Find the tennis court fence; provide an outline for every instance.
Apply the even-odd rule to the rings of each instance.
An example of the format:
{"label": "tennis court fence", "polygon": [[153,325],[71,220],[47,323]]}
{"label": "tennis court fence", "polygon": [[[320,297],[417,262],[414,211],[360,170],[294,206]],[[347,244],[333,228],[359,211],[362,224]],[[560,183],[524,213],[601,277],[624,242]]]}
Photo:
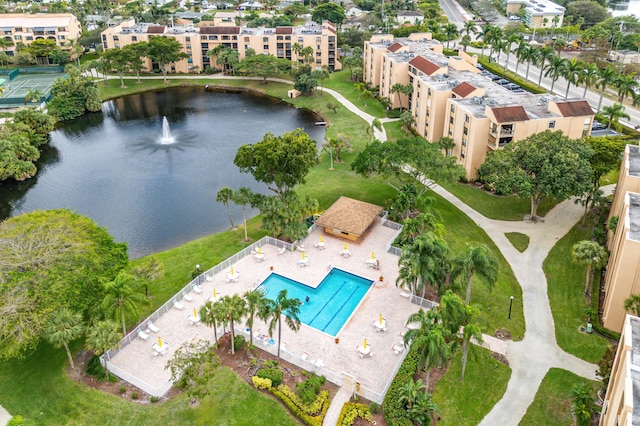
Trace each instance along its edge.
{"label": "tennis court fence", "polygon": [[[46,74],[57,74],[64,73],[64,66],[41,66],[39,67],[31,67],[25,68],[21,67],[10,69],[0,69],[0,77],[7,76],[9,81],[13,81],[21,75],[27,77],[31,75]],[[26,104],[25,100],[26,94],[24,95],[5,96],[0,98],[0,108],[5,107],[17,107]],[[48,102],[52,97],[51,93],[48,91],[42,95],[37,103]]]}

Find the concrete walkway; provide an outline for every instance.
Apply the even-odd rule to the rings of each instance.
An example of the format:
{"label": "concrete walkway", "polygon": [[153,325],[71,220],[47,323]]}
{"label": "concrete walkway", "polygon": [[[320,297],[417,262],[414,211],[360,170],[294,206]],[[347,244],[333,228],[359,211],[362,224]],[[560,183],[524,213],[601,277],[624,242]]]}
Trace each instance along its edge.
{"label": "concrete walkway", "polygon": [[3,426],[4,426],[11,420],[12,416],[1,406],[0,407],[0,425]]}
{"label": "concrete walkway", "polygon": [[346,386],[342,386],[333,398],[323,421],[323,426],[336,426],[339,416],[344,404],[350,400],[352,393],[351,389]]}

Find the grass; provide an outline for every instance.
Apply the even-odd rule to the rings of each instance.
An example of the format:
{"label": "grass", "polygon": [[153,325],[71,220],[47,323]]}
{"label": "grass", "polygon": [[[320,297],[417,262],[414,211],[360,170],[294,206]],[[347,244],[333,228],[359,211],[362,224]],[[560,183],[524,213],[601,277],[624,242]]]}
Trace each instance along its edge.
{"label": "grass", "polygon": [[522,253],[528,248],[529,242],[529,237],[524,234],[516,232],[505,233],[506,237],[517,250]]}
{"label": "grass", "polygon": [[465,372],[465,380],[461,382],[461,351],[458,352],[451,362],[448,370],[437,384],[433,400],[438,406],[443,419],[436,423],[440,426],[455,425],[477,425],[501,398],[506,390],[511,374],[511,368],[493,359],[489,350],[476,346],[471,349]]}
{"label": "grass", "polygon": [[324,85],[326,87],[337,91],[363,111],[375,117],[382,118],[386,116],[385,110],[381,103],[374,99],[368,99],[365,107],[365,100],[361,99],[358,99],[358,93],[354,89],[354,82],[350,80],[350,73],[347,69],[342,71],[332,72],[330,79],[325,80]]}
{"label": "grass", "polygon": [[[122,398],[95,390],[70,380],[64,370],[67,365],[64,349],[54,349],[44,342],[24,359],[10,361],[0,364],[0,399],[4,407],[14,415],[20,414],[33,420],[38,424],[57,425],[69,424],[76,425],[101,424],[118,425],[148,425],[152,424],[179,425],[209,424],[214,425],[245,425],[264,424],[295,425],[299,424],[280,403],[252,388],[232,371],[220,366],[211,384],[211,395],[203,399],[197,407],[189,408],[186,395],[182,394],[170,400],[153,404],[130,402]],[[79,349],[77,343],[74,349]]]}
{"label": "grass", "polygon": [[[475,210],[489,219],[517,221],[523,220],[524,216],[530,214],[531,208],[530,199],[519,197],[513,195],[505,196],[492,194],[473,185],[462,183],[439,183],[440,185]],[[545,197],[538,207],[537,216],[545,216],[559,201],[549,197]]]}
{"label": "grass", "polygon": [[586,228],[577,223],[566,236],[560,239],[550,252],[543,265],[548,284],[548,294],[555,325],[557,343],[563,350],[587,361],[594,363],[601,359],[609,343],[606,339],[596,334],[589,334],[583,333],[578,330],[580,326],[586,326],[586,310],[591,308],[583,293],[586,267],[574,262],[571,257],[572,246],[579,241],[591,238],[590,231],[594,223],[589,221]]}
{"label": "grass", "polygon": [[572,411],[572,404],[571,391],[574,385],[578,383],[583,382],[591,385],[594,390],[594,395],[599,382],[587,380],[568,371],[556,368],[551,368],[546,375],[541,384],[532,403],[520,423],[522,425],[535,425],[540,426],[547,425],[551,426],[562,425],[575,425],[575,419]]}
{"label": "grass", "polygon": [[387,136],[387,140],[394,140],[413,137],[412,133],[407,134],[403,128],[402,124],[398,119],[397,121],[387,122],[383,124]]}
{"label": "grass", "polygon": [[[465,249],[466,243],[485,244],[497,259],[499,267],[498,278],[492,290],[488,286],[476,279],[473,280],[472,288],[471,303],[479,308],[481,325],[484,332],[492,335],[498,329],[508,329],[515,341],[521,340],[524,336],[525,324],[522,307],[521,289],[509,265],[493,242],[488,236],[485,231],[478,227],[468,216],[461,214],[459,210],[447,201],[436,194],[429,192],[429,196],[433,196],[436,200],[435,208],[439,211],[442,217],[446,232],[445,237],[453,253],[457,253]],[[510,296],[514,296],[514,302],[510,321],[508,317]],[[456,291],[463,299],[466,287],[461,287]]]}

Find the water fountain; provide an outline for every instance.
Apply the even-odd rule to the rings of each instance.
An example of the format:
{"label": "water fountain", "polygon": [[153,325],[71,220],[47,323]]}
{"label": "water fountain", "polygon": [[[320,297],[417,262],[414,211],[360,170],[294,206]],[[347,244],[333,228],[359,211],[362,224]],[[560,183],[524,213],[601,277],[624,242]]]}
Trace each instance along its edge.
{"label": "water fountain", "polygon": [[167,145],[175,143],[175,137],[172,136],[167,118],[164,115],[163,120],[163,129],[162,136],[159,140],[160,145]]}

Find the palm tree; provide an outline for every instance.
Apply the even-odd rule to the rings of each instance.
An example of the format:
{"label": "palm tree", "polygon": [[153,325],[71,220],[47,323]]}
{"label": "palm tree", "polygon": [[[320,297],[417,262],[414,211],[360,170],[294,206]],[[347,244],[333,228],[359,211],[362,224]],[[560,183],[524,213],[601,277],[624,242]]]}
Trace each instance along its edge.
{"label": "palm tree", "polygon": [[495,48],[497,44],[501,41],[504,36],[504,32],[503,32],[502,28],[494,26],[491,31],[489,37],[489,42],[491,43],[491,47],[489,55],[489,61],[490,63]]}
{"label": "palm tree", "polygon": [[224,315],[225,319],[229,321],[231,333],[231,353],[235,355],[235,334],[234,321],[239,320],[243,317],[246,312],[246,304],[244,299],[236,294],[232,296],[225,296],[220,299],[220,310]]}
{"label": "palm tree", "polygon": [[527,67],[525,76],[525,80],[528,80],[528,77],[530,66],[532,63],[534,64],[538,62],[538,59],[540,55],[540,50],[535,47],[532,45],[528,45],[528,47],[525,51],[523,55],[523,59],[527,61]]}
{"label": "palm tree", "polygon": [[457,256],[453,261],[453,268],[451,274],[451,279],[454,280],[458,277],[466,278],[467,282],[465,303],[469,305],[471,294],[472,278],[475,275],[491,288],[492,288],[496,281],[498,276],[498,263],[496,259],[485,245],[475,245],[467,244],[466,250]]}
{"label": "palm tree", "polygon": [[43,93],[38,89],[29,89],[26,95],[25,96],[25,101],[24,99],[25,106],[28,102],[32,102],[35,103],[39,102],[43,95]]}
{"label": "palm tree", "polygon": [[612,105],[603,107],[603,113],[605,116],[608,124],[607,129],[609,131],[613,123],[617,128],[618,126],[619,119],[624,118],[628,120],[630,119],[630,115],[624,112],[626,108],[620,103],[615,103]]}
{"label": "palm tree", "polygon": [[577,58],[573,58],[572,60],[566,61],[563,70],[563,76],[567,82],[567,88],[565,94],[565,99],[567,99],[571,84],[576,82],[583,68],[583,62],[578,60]]}
{"label": "palm tree", "polygon": [[576,262],[587,266],[585,284],[584,294],[587,295],[591,286],[592,272],[594,268],[605,266],[608,256],[606,249],[596,242],[588,240],[582,240],[573,245],[572,250],[572,259]]}
{"label": "palm tree", "polygon": [[506,53],[507,57],[505,62],[504,69],[506,71],[508,66],[511,52],[511,46],[515,43],[521,43],[522,41],[522,36],[519,34],[511,34],[507,39],[508,43],[505,47],[504,49],[504,53]]}
{"label": "palm tree", "polygon": [[403,94],[403,87],[404,85],[400,83],[396,83],[391,87],[390,92],[394,94],[398,94],[398,100],[400,104],[400,108],[401,110],[403,109],[402,104],[402,99],[400,95],[402,92]]}
{"label": "palm tree", "polygon": [[426,392],[426,387],[424,383],[420,380],[416,381],[412,379],[406,382],[400,389],[400,395],[398,399],[400,403],[402,403],[406,407],[408,411],[411,411],[419,398],[419,394]]}
{"label": "palm tree", "polygon": [[429,231],[416,238],[413,244],[404,246],[399,261],[399,274],[395,285],[402,287],[408,287],[414,296],[420,290],[423,298],[427,286],[435,286],[440,290],[445,281],[448,268],[448,246],[446,242],[431,231]]}
{"label": "palm tree", "polygon": [[121,270],[114,280],[105,285],[105,290],[106,294],[102,304],[102,308],[106,313],[111,315],[117,320],[121,320],[123,335],[126,335],[126,322],[125,317],[128,314],[137,318],[138,310],[138,305],[148,303],[148,299],[142,294],[135,291],[135,278],[131,275]]}
{"label": "palm tree", "polygon": [[607,84],[612,81],[616,76],[616,71],[609,66],[599,70],[599,77],[597,82],[595,86],[601,89],[599,101],[597,109],[597,113],[599,113],[601,108],[602,103],[604,94],[606,90]]}
{"label": "palm tree", "polygon": [[72,355],[68,344],[82,335],[84,328],[82,317],[80,313],[73,312],[67,308],[62,308],[52,313],[45,328],[45,335],[48,341],[56,348],[64,347],[66,351],[71,368],[75,368]]}
{"label": "palm tree", "polygon": [[450,22],[448,22],[442,26],[442,32],[443,32],[447,39],[447,49],[449,49],[449,46],[450,40],[456,38],[458,35],[458,29],[456,25]]}
{"label": "palm tree", "polygon": [[419,394],[417,399],[414,404],[413,409],[409,413],[411,419],[421,425],[429,425],[431,421],[431,415],[438,412],[438,406],[431,400],[431,395],[425,391]]}
{"label": "palm tree", "polygon": [[428,388],[430,376],[430,370],[434,367],[440,368],[447,365],[452,356],[452,345],[448,343],[446,337],[447,333],[441,324],[436,323],[427,328],[427,332],[418,334],[412,344],[417,346],[420,359],[420,366],[426,370],[425,385]]}
{"label": "palm tree", "polygon": [[368,100],[372,98],[373,96],[373,92],[370,90],[363,90],[360,95],[362,99],[364,99],[365,102],[364,105],[366,108],[368,105]]}
{"label": "palm tree", "polygon": [[244,241],[249,241],[248,235],[246,213],[246,209],[247,205],[251,204],[254,197],[254,195],[249,187],[240,187],[238,190],[233,192],[232,199],[235,203],[241,205],[243,214],[244,234],[245,234]]}
{"label": "palm tree", "polygon": [[289,299],[287,296],[287,290],[283,289],[279,293],[275,300],[268,300],[260,316],[264,320],[269,322],[269,333],[271,336],[277,324],[278,327],[278,344],[277,357],[280,357],[282,315],[283,315],[287,326],[296,333],[299,329],[300,325],[299,315],[301,303],[299,299],[293,298]]}
{"label": "palm tree", "polygon": [[616,88],[618,92],[618,102],[622,103],[626,97],[634,94],[636,89],[640,87],[640,83],[635,79],[635,73],[631,73],[627,75],[621,74],[614,80],[613,84]]}
{"label": "palm tree", "polygon": [[478,37],[476,38],[481,38],[482,40],[482,44],[481,57],[485,56],[484,55],[485,45],[489,43],[490,41],[494,26],[490,24],[488,24],[483,27],[480,27],[480,29],[477,33]]}
{"label": "palm tree", "polygon": [[451,156],[451,149],[452,149],[456,146],[454,141],[452,138],[448,137],[444,137],[440,138],[437,143],[440,148],[445,152],[445,156]]}
{"label": "palm tree", "polygon": [[[120,341],[121,337],[117,331],[118,324],[112,321],[107,320],[105,321],[100,321],[92,325],[87,329],[86,334],[85,345],[88,350],[93,350],[96,356],[100,356],[117,345]],[[107,379],[109,376],[108,363],[105,363],[105,368]]]}
{"label": "palm tree", "polygon": [[516,63],[515,74],[517,74],[520,62],[523,60],[526,53],[527,48],[531,46],[527,42],[521,41],[518,45],[514,51],[517,61]]}
{"label": "palm tree", "polygon": [[265,307],[268,302],[268,300],[261,291],[249,291],[245,292],[243,296],[246,302],[246,308],[247,320],[246,324],[249,329],[250,337],[249,348],[248,346],[248,354],[250,349],[253,345],[253,340],[254,322],[256,315],[260,315],[260,313],[264,311]]}
{"label": "palm tree", "polygon": [[407,110],[402,113],[399,118],[403,128],[405,132],[405,136],[408,135],[410,128],[413,123],[415,123],[415,120],[411,111]]}
{"label": "palm tree", "polygon": [[199,314],[202,322],[206,325],[213,328],[214,332],[215,345],[217,346],[218,341],[217,332],[217,326],[218,322],[222,317],[220,309],[220,304],[217,302],[215,303],[208,299],[200,309]]}
{"label": "palm tree", "polygon": [[471,20],[469,20],[465,22],[462,32],[463,31],[464,32],[466,36],[470,36],[470,33],[477,34],[478,29],[475,23],[475,21]]}
{"label": "palm tree", "polygon": [[550,61],[547,69],[545,73],[545,77],[550,77],[552,80],[552,84],[550,89],[550,93],[553,93],[553,88],[556,82],[560,76],[562,76],[564,71],[566,60],[558,56],[554,56]]}
{"label": "palm tree", "polygon": [[547,66],[547,61],[551,61],[551,59],[555,56],[554,51],[552,47],[547,45],[542,48],[537,50],[539,53],[537,60],[540,66],[540,74],[538,83],[538,87],[541,87],[541,81],[543,74],[544,70],[546,70]]}
{"label": "palm tree", "polygon": [[636,316],[640,316],[640,295],[636,294],[632,294],[625,300],[624,305],[625,311],[629,312]]}
{"label": "palm tree", "polygon": [[229,202],[232,198],[234,193],[232,189],[227,187],[222,187],[217,193],[216,197],[216,201],[222,203],[226,206],[229,218],[231,225],[231,229],[235,228],[229,206]]}
{"label": "palm tree", "polygon": [[584,84],[585,86],[582,98],[586,98],[587,90],[596,83],[599,77],[599,67],[594,63],[592,63],[587,66],[583,68],[578,78],[578,82]]}

